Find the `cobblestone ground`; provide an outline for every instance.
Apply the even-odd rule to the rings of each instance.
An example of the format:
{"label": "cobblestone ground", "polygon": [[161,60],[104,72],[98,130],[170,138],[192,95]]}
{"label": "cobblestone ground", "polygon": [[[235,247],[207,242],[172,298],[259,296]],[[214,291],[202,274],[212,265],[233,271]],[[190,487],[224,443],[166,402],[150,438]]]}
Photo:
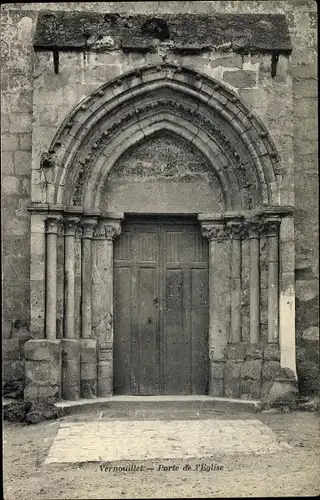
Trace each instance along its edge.
{"label": "cobblestone ground", "polygon": [[124,411],[98,412],[63,418],[59,421],[26,427],[8,423],[4,424],[4,488],[6,500],[43,499],[87,499],[225,497],[290,496],[319,495],[320,460],[319,417],[316,413],[290,413],[264,412],[256,414],[178,410],[167,412],[159,410],[151,411],[136,410],[133,414]]}

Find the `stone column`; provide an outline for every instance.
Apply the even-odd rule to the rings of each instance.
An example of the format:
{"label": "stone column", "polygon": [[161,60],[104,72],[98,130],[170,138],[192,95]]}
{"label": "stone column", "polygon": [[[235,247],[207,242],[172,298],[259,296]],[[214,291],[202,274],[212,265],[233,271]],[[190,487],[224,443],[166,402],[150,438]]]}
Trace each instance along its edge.
{"label": "stone column", "polygon": [[92,277],[92,240],[94,227],[97,223],[97,219],[93,217],[85,217],[82,221],[82,227],[83,231],[82,236],[82,278],[81,289],[82,293],[81,304],[81,310],[82,314],[81,323],[81,334],[82,338],[90,339],[92,332],[92,289],[91,285]]}
{"label": "stone column", "polygon": [[64,327],[64,337],[70,339],[75,339],[75,259],[75,241],[77,225],[80,220],[78,217],[70,216],[66,216],[64,220],[65,233],[64,231],[65,245],[64,265],[65,271],[64,292],[65,311],[64,318],[65,322]]}
{"label": "stone column", "polygon": [[230,229],[231,241],[231,343],[240,343],[242,339],[241,338],[241,259],[241,242],[242,226],[240,222],[230,222],[228,225]]}
{"label": "stone column", "polygon": [[112,217],[110,213],[110,217],[101,218],[95,232],[94,247],[95,245],[93,268],[93,294],[95,335],[98,341],[98,396],[102,397],[112,395],[113,391],[113,240],[120,234],[121,230],[120,222],[123,217],[123,213]]}
{"label": "stone column", "polygon": [[78,217],[67,215],[64,220],[65,233],[64,234],[65,241],[64,250],[64,270],[65,274],[64,285],[64,337],[62,340],[62,397],[67,400],[77,400],[80,396],[80,354],[79,341],[76,337],[75,332],[75,241],[77,225],[80,220]]}
{"label": "stone column", "polygon": [[209,241],[209,388],[208,393],[212,396],[223,396],[224,392],[224,361],[225,349],[228,343],[230,324],[230,246],[229,235],[223,221],[206,219],[203,215],[199,215],[202,233]]}
{"label": "stone column", "polygon": [[273,218],[266,221],[268,242],[268,343],[278,343],[279,335],[279,232],[280,218]]}
{"label": "stone column", "polygon": [[259,343],[260,337],[260,291],[259,268],[259,257],[260,253],[259,238],[260,225],[256,222],[251,222],[248,224],[249,236],[250,262],[250,295],[249,293],[250,301],[250,342],[254,344]]}
{"label": "stone column", "polygon": [[62,219],[60,215],[51,215],[46,218],[46,307],[45,326],[46,338],[52,340],[56,340],[56,321],[57,299],[57,243],[59,224]]}

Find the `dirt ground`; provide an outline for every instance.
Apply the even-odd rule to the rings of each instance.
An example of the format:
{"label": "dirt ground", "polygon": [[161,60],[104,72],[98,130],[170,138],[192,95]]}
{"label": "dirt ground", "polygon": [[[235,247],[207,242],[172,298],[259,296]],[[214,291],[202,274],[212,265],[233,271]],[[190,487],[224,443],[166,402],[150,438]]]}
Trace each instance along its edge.
{"label": "dirt ground", "polygon": [[[101,470],[99,463],[66,464],[43,464],[59,428],[59,421],[49,422],[27,426],[5,422],[3,427],[4,473],[4,500],[71,499],[163,498],[236,497],[311,496],[320,494],[320,452],[319,415],[315,413],[298,412],[286,413],[277,412],[273,410],[254,414],[215,413],[210,418],[224,419],[246,418],[259,419],[273,430],[279,438],[288,442],[293,448],[279,453],[260,455],[244,455],[238,454],[214,455],[212,459],[174,460],[160,461],[164,465],[176,464],[180,466],[178,471],[109,472]],[[98,418],[98,413],[94,413],[61,418],[60,421],[72,420],[89,421]],[[196,464],[209,464],[223,465],[223,469],[206,471],[194,470]],[[186,471],[182,469],[185,464],[191,466],[192,470]],[[136,466],[149,464],[145,462],[134,462]],[[117,461],[116,466],[128,465]],[[157,465],[155,460],[151,465]]]}

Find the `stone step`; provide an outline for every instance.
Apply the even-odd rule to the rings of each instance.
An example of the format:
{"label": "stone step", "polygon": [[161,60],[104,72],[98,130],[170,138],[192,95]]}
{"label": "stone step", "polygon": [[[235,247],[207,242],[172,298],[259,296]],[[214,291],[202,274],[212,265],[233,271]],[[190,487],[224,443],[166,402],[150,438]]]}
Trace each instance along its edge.
{"label": "stone step", "polygon": [[230,411],[240,411],[254,413],[260,411],[260,401],[256,400],[247,400],[205,396],[114,396],[110,397],[104,397],[92,399],[80,399],[76,401],[68,401],[64,400],[54,403],[56,407],[62,410],[63,414],[68,415],[76,413],[100,410],[115,410],[124,411],[137,409],[150,410],[162,409],[165,410],[199,410],[206,409]]}

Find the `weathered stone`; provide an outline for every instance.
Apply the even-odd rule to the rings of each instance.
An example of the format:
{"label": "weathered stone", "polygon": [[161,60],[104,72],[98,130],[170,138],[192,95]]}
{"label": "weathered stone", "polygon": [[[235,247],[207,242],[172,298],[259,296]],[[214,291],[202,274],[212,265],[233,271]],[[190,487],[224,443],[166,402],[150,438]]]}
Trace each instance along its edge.
{"label": "weathered stone", "polygon": [[45,421],[45,417],[39,412],[35,411],[30,411],[32,412],[28,412],[25,417],[25,421],[30,424],[37,424],[42,422]]}
{"label": "weathered stone", "polygon": [[25,361],[25,367],[26,387],[30,384],[34,384],[40,386],[48,386],[61,383],[61,368],[57,361],[56,362],[40,361]]}
{"label": "weathered stone", "polygon": [[256,399],[260,399],[260,395],[261,385],[259,381],[253,380],[241,380],[241,398],[245,398],[245,399],[249,398]]}
{"label": "weathered stone", "polygon": [[246,345],[244,344],[230,344],[227,348],[227,358],[234,361],[235,362],[239,362],[244,360],[245,351],[246,349]]}
{"label": "weathered stone", "polygon": [[241,363],[237,363],[232,360],[233,361],[229,360],[228,361],[225,366],[224,375],[225,380],[227,380],[240,379],[241,373],[241,368],[242,364]]}
{"label": "weathered stone", "polygon": [[219,378],[212,378],[209,387],[208,395],[214,397],[222,397],[224,394],[224,383],[223,379]]}
{"label": "weathered stone", "polygon": [[216,379],[223,379],[224,375],[224,363],[220,363],[212,361],[210,365],[211,369],[212,377]]}
{"label": "weathered stone", "polygon": [[239,71],[224,71],[223,76],[224,81],[232,85],[237,88],[250,88],[256,86],[256,76],[255,72],[251,71],[237,70]]}
{"label": "weathered stone", "polygon": [[61,355],[61,344],[60,340],[38,339],[32,339],[25,343],[24,347],[25,351],[25,359],[32,361],[46,361],[52,363],[60,363]]}
{"label": "weathered stone", "polygon": [[11,152],[4,152],[4,150],[1,154],[1,172],[3,176],[9,176],[9,177],[14,175],[14,170],[13,153]]}
{"label": "weathered stone", "polygon": [[89,398],[87,399],[95,398],[97,395],[97,381],[96,379],[88,380],[82,380],[81,378],[80,390],[80,394],[82,398]]}
{"label": "weathered stone", "polygon": [[271,360],[280,361],[280,348],[278,344],[266,344],[264,347],[264,352],[263,357],[264,355],[264,360]]}
{"label": "weathered stone", "polygon": [[264,383],[262,387],[262,399],[263,405],[278,406],[286,405],[294,408],[297,406],[298,400],[298,390],[295,384],[291,382],[279,382],[275,381],[271,383]]}
{"label": "weathered stone", "polygon": [[264,346],[261,344],[247,344],[246,347],[245,352],[245,356],[244,358],[245,360],[250,359],[261,359],[263,358],[263,354]]}
{"label": "weathered stone", "polygon": [[262,374],[263,381],[264,380],[274,380],[280,373],[280,365],[279,361],[265,361],[263,365]]}
{"label": "weathered stone", "polygon": [[241,379],[248,379],[259,380],[261,376],[262,365],[262,361],[259,359],[260,360],[256,360],[244,361],[241,368]]}
{"label": "weathered stone", "polygon": [[31,153],[32,152],[22,151],[16,151],[14,154],[14,166],[15,174],[18,175],[30,175]]}
{"label": "weathered stone", "polygon": [[97,341],[92,339],[82,339],[80,343],[81,363],[95,363],[97,360]]}
{"label": "weathered stone", "polygon": [[18,149],[18,138],[16,135],[10,134],[4,134],[2,137],[2,151],[14,151]]}
{"label": "weathered stone", "polygon": [[9,194],[7,195],[19,193],[19,179],[13,176],[6,176],[2,178],[2,189],[4,194]]}
{"label": "weathered stone", "polygon": [[238,379],[227,379],[225,380],[224,389],[224,393],[226,397],[235,398],[240,398],[240,394],[241,382],[240,378]]}

